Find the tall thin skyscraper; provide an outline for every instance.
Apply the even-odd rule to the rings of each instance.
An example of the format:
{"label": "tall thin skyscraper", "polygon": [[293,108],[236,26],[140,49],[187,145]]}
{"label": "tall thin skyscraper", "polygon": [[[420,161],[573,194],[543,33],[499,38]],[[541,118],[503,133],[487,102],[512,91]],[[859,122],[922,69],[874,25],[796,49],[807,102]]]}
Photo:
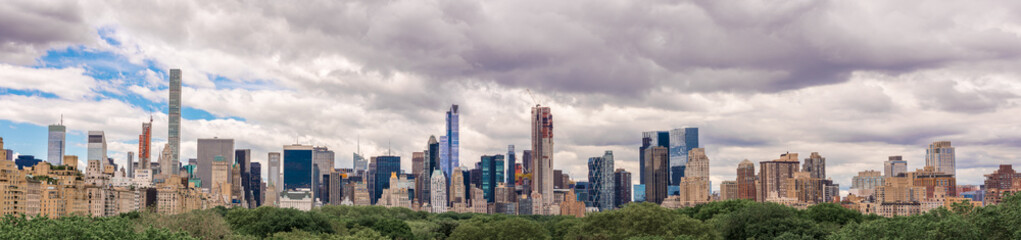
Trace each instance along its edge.
{"label": "tall thin skyscraper", "polygon": [[737,182],[738,194],[737,198],[741,199],[756,200],[756,187],[755,182],[756,180],[754,163],[746,159],[739,163],[737,170]]}
{"label": "tall thin skyscraper", "polygon": [[809,158],[806,158],[802,168],[802,172],[809,172],[810,178],[826,179],[825,164],[826,166],[826,159],[821,156],[818,152],[812,152]]}
{"label": "tall thin skyscraper", "polygon": [[142,124],[142,133],[139,137],[139,146],[138,155],[139,169],[150,169],[151,150],[152,124],[152,119],[150,116],[150,122]]}
{"label": "tall thin skyscraper", "polygon": [[532,141],[532,161],[533,173],[532,192],[540,194],[543,206],[547,206],[552,205],[553,199],[553,149],[554,142],[553,137],[553,116],[551,113],[550,108],[537,105],[531,109]]}
{"label": "tall thin skyscraper", "polygon": [[955,157],[955,148],[952,146],[950,141],[938,141],[929,145],[929,147],[926,152],[926,166],[934,167],[936,171],[956,176]]}
{"label": "tall thin skyscraper", "polygon": [[134,168],[133,164],[134,152],[128,152],[127,155],[127,169],[126,176],[130,178],[132,178],[134,175]]}
{"label": "tall thin skyscraper", "polygon": [[514,145],[508,145],[507,160],[507,164],[505,176],[506,176],[506,182],[505,180],[506,185],[512,188],[515,184],[515,174],[516,156],[515,152]]}
{"label": "tall thin skyscraper", "polygon": [[169,119],[168,124],[168,142],[170,146],[170,150],[171,156],[168,162],[160,162],[163,174],[175,175],[179,175],[180,161],[180,148],[181,116],[182,98],[181,94],[182,90],[181,69],[171,69],[169,75],[169,106],[168,115]]}
{"label": "tall thin skyscraper", "polygon": [[442,167],[444,172],[447,176],[451,176],[451,172],[454,167],[460,166],[459,161],[459,109],[458,105],[452,105],[450,109],[446,113],[446,141],[440,140],[444,144],[442,153],[446,154]]}
{"label": "tall thin skyscraper", "polygon": [[884,162],[884,177],[897,177],[901,173],[907,172],[907,162],[902,159],[902,156],[890,156],[886,162]]}
{"label": "tall thin skyscraper", "polygon": [[66,143],[66,127],[62,123],[62,118],[60,123],[53,125],[49,125],[48,130],[48,152],[47,161],[53,166],[57,166],[62,164],[64,153],[65,155]]}
{"label": "tall thin skyscraper", "polygon": [[88,156],[87,161],[92,161],[94,160],[99,162],[100,169],[105,169],[107,161],[107,146],[105,138],[105,133],[102,131],[88,131]]}

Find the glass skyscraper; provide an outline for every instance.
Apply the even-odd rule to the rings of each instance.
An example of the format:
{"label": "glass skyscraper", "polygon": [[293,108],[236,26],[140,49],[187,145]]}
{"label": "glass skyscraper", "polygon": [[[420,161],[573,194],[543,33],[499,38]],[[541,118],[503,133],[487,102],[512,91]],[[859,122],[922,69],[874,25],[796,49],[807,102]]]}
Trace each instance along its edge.
{"label": "glass skyscraper", "polygon": [[283,157],[283,180],[284,190],[293,190],[299,188],[312,189],[313,161],[313,146],[296,145],[288,145],[284,146]]}
{"label": "glass skyscraper", "polygon": [[65,152],[66,136],[66,127],[61,124],[49,125],[48,130],[48,151],[47,160],[51,165],[55,166],[62,165],[63,157]]}
{"label": "glass skyscraper", "polygon": [[88,152],[87,150],[88,157],[86,162],[94,160],[100,162],[100,169],[104,169],[106,165],[107,159],[107,145],[105,139],[105,133],[102,131],[89,131],[88,134]]}
{"label": "glass skyscraper", "polygon": [[515,174],[516,156],[515,149],[514,145],[508,145],[508,152],[506,156],[507,164],[505,178],[506,176],[506,186],[513,188],[515,185]]}
{"label": "glass skyscraper", "polygon": [[668,137],[669,153],[669,160],[671,180],[671,185],[678,185],[681,177],[684,177],[685,168],[687,161],[688,151],[695,148],[699,148],[698,135],[698,128],[677,128],[669,131]]}
{"label": "glass skyscraper", "polygon": [[504,180],[504,155],[493,155],[491,156],[481,156],[481,188],[483,191],[484,198],[490,203],[495,202],[495,192],[496,186]]}
{"label": "glass skyscraper", "polygon": [[614,187],[613,170],[614,161],[612,151],[608,151],[601,157],[593,157],[588,159],[588,180],[590,185],[588,189],[589,197],[593,207],[597,207],[601,211],[612,209],[614,206]]}
{"label": "glass skyscraper", "polygon": [[374,178],[373,194],[371,197],[372,204],[375,204],[381,196],[383,188],[389,188],[390,184],[390,178],[392,173],[400,174],[400,156],[379,156],[373,158],[373,162],[369,164],[374,166],[373,176],[369,176]]}
{"label": "glass skyscraper", "polygon": [[169,104],[168,115],[169,119],[168,124],[168,142],[170,149],[171,156],[166,163],[161,163],[163,173],[175,175],[179,174],[180,160],[180,135],[181,107],[182,103],[181,94],[182,82],[180,69],[171,69],[169,75]]}
{"label": "glass skyscraper", "polygon": [[450,109],[446,113],[446,135],[445,142],[441,136],[441,143],[444,150],[440,151],[447,156],[441,157],[442,161],[441,166],[443,171],[447,176],[451,176],[451,172],[453,168],[460,166],[459,161],[459,109],[458,105],[452,105]]}

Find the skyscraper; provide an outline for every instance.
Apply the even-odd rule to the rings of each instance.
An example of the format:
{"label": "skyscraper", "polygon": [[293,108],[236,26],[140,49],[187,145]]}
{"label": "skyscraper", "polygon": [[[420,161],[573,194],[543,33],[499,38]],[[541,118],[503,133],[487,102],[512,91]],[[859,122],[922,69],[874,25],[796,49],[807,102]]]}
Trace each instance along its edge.
{"label": "skyscraper", "polygon": [[335,156],[333,151],[324,146],[315,146],[313,149],[313,164],[316,169],[314,169],[313,182],[313,197],[323,199],[324,182],[323,175],[327,175],[334,170],[334,160]]}
{"label": "skyscraper", "polygon": [[261,175],[262,171],[261,164],[257,162],[251,162],[249,166],[249,174],[250,178],[248,186],[251,188],[252,198],[249,199],[249,204],[251,208],[255,208],[263,204],[264,194],[262,190],[262,179]]}
{"label": "skyscraper", "polygon": [[447,204],[447,205],[455,203],[467,203],[466,189],[465,180],[465,175],[463,171],[460,167],[454,167],[453,174],[450,178],[451,185],[448,193],[449,197],[447,201],[436,203],[434,204]]}
{"label": "skyscraper", "polygon": [[267,183],[273,183],[275,189],[269,189],[270,194],[279,194],[282,190],[284,185],[281,180],[281,153],[277,152],[269,152],[267,162]]}
{"label": "skyscraper", "polygon": [[66,127],[62,123],[62,119],[60,124],[49,125],[48,130],[48,150],[47,161],[53,166],[57,166],[62,164],[64,153],[65,155],[66,143]]}
{"label": "skyscraper", "polygon": [[142,134],[139,135],[139,146],[138,155],[139,169],[150,169],[151,155],[152,122],[152,118],[150,118],[150,122],[142,124]]}
{"label": "skyscraper", "polygon": [[357,173],[358,172],[362,171],[363,172],[367,170],[368,168],[368,162],[363,156],[356,152],[357,153],[353,153],[353,171]]}
{"label": "skyscraper", "polygon": [[618,208],[632,201],[631,182],[631,173],[622,168],[617,168],[614,173],[614,206]]}
{"label": "skyscraper", "polygon": [[222,171],[228,171],[228,181],[229,179],[230,166],[235,162],[235,158],[234,139],[205,138],[207,139],[197,139],[197,174],[201,182],[203,187],[208,188],[214,187],[212,173],[211,169],[214,161],[218,156],[224,158],[226,168]]}
{"label": "skyscraper", "polygon": [[169,106],[168,115],[169,119],[168,124],[168,142],[170,149],[171,156],[167,162],[161,162],[160,164],[163,169],[162,173],[176,176],[179,172],[180,153],[181,111],[182,101],[181,96],[182,82],[180,69],[170,69],[169,84]]}
{"label": "skyscraper", "polygon": [[451,176],[451,172],[454,167],[460,166],[459,161],[459,110],[458,105],[452,105],[450,109],[446,113],[446,141],[441,140],[444,144],[442,153],[446,154],[442,166],[444,172],[447,176]]}
{"label": "skyscraper", "polygon": [[505,160],[507,161],[506,174],[505,172],[506,182],[505,180],[506,185],[512,188],[515,184],[515,174],[516,156],[515,152],[514,145],[508,145],[507,159]]}
{"label": "skyscraper", "polygon": [[431,175],[434,171],[439,169],[440,153],[440,143],[437,141],[435,136],[430,136],[427,142],[426,149],[424,153],[423,168],[421,175],[416,177],[416,179],[421,179],[422,185],[421,194],[419,198],[422,204],[432,202],[432,188],[437,186],[432,185],[432,177]]}
{"label": "skyscraper", "polygon": [[756,187],[755,182],[756,180],[754,163],[746,159],[739,163],[737,170],[737,185],[738,191],[737,198],[742,199],[746,199],[756,201]]}
{"label": "skyscraper", "polygon": [[[639,156],[640,172],[639,180],[641,184],[645,184],[646,179],[646,174],[645,170],[648,168],[644,165],[648,162],[645,158],[645,151],[650,148],[656,146],[660,146],[665,148],[669,148],[669,132],[661,131],[651,131],[647,132],[642,132],[642,144],[639,149]],[[669,170],[667,170],[668,174],[669,176]]]}
{"label": "skyscraper", "polygon": [[884,162],[884,177],[895,177],[900,174],[907,172],[907,162],[902,159],[902,156],[890,156],[887,161]]}
{"label": "skyscraper", "polygon": [[[684,177],[685,168],[687,161],[688,151],[694,148],[699,148],[698,135],[698,128],[678,128],[669,131],[668,142],[670,154],[671,180],[671,184],[675,184],[679,181],[680,177]],[[661,135],[662,131],[657,133]]]}
{"label": "skyscraper", "polygon": [[133,165],[134,152],[128,152],[126,157],[127,163],[127,173],[126,173],[128,178],[132,178],[133,177],[134,169]]}
{"label": "skyscraper", "polygon": [[812,152],[809,158],[806,158],[801,171],[809,172],[809,178],[817,178],[821,180],[826,179],[826,174],[825,169],[826,159],[822,157],[818,152]]}
{"label": "skyscraper", "polygon": [[419,197],[418,202],[422,202],[426,201],[421,197],[426,196],[424,191],[429,191],[425,187],[431,179],[422,177],[426,175],[424,172],[428,170],[427,162],[425,158],[425,152],[412,152],[412,173],[415,177],[414,182],[415,186],[414,189],[415,195],[418,199]]}
{"label": "skyscraper", "polygon": [[[447,196],[445,187],[433,187],[431,194],[431,205],[433,213],[441,213],[447,211],[446,196]],[[441,186],[447,182],[446,178],[443,172],[439,169],[434,169],[431,175],[431,185],[436,186]]]}
{"label": "skyscraper", "polygon": [[251,208],[254,208],[255,203],[251,201],[254,198],[253,185],[251,185],[251,157],[251,149],[237,149],[235,152],[235,163],[239,166],[240,180],[239,184],[241,188],[243,197],[242,201]]}
{"label": "skyscraper", "polygon": [[485,155],[481,157],[481,170],[482,174],[481,179],[481,188],[483,191],[484,198],[490,203],[495,202],[495,190],[499,183],[503,182],[504,178],[504,169],[505,165],[504,160],[504,156],[500,154],[488,156]]}
{"label": "skyscraper", "polygon": [[313,146],[294,144],[283,146],[283,188],[285,191],[300,188],[312,189],[313,161]]}
{"label": "skyscraper", "polygon": [[926,166],[930,166],[934,167],[936,171],[956,176],[955,157],[955,148],[951,146],[951,141],[938,141],[929,145],[929,147],[926,152]]}
{"label": "skyscraper", "polygon": [[614,166],[613,151],[606,151],[602,157],[593,157],[588,159],[588,165],[589,197],[594,207],[597,207],[601,211],[609,210],[614,208],[615,196],[613,193],[615,189],[614,175],[613,170]]}
{"label": "skyscraper", "polygon": [[533,173],[532,192],[541,194],[542,206],[547,206],[552,205],[553,201],[553,152],[553,147],[554,143],[553,138],[553,117],[549,107],[545,107],[537,105],[531,110],[532,140],[532,161]]}
{"label": "skyscraper", "polygon": [[369,177],[375,178],[371,201],[374,205],[382,195],[384,187],[388,188],[390,185],[390,176],[394,174],[400,173],[400,156],[378,156],[371,158],[370,169],[374,166],[375,168],[374,175]]}
{"label": "skyscraper", "polygon": [[88,131],[88,156],[87,161],[95,160],[100,162],[99,169],[105,169],[106,164],[107,160],[107,146],[105,138],[105,133],[102,131]]}
{"label": "skyscraper", "polygon": [[645,168],[645,200],[652,203],[661,204],[666,197],[669,174],[668,170],[669,158],[668,148],[660,146],[652,146],[654,147],[647,148],[643,154],[645,162],[644,166]]}

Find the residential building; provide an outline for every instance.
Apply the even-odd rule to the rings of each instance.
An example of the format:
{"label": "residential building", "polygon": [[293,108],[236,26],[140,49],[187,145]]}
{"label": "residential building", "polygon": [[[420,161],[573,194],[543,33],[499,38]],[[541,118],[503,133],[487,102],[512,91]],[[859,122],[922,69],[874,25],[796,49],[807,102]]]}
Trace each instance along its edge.
{"label": "residential building", "polygon": [[739,199],[746,199],[754,201],[757,201],[756,186],[757,188],[756,182],[755,167],[753,163],[747,159],[745,159],[739,163],[737,170],[737,181],[738,194],[736,197]]}
{"label": "residential building", "polygon": [[[431,212],[436,213],[442,213],[447,211],[446,188],[444,187],[433,187],[431,194]],[[431,185],[436,186],[440,186],[445,185],[447,181],[445,176],[443,172],[439,169],[434,169],[432,174]]]}
{"label": "residential building", "polygon": [[532,138],[532,165],[533,169],[532,192],[542,195],[542,202],[536,202],[533,204],[545,206],[552,205],[553,187],[553,165],[554,160],[553,117],[549,107],[545,107],[537,104],[531,111]]}
{"label": "residential building", "polygon": [[441,167],[446,176],[452,176],[452,169],[455,167],[460,166],[459,157],[459,109],[458,105],[452,105],[446,113],[446,134],[445,138],[441,137],[441,148],[440,153],[444,155],[441,158]]}
{"label": "residential building", "polygon": [[739,199],[739,190],[737,181],[723,181],[720,185],[720,200],[730,200]]}
{"label": "residential building", "polygon": [[462,171],[460,167],[456,167],[453,171],[450,182],[452,183],[449,189],[448,200],[443,203],[457,204],[459,203],[464,204],[468,204],[468,199],[466,196],[466,185],[462,183],[465,182],[463,169]]}
{"label": "residential building", "polygon": [[[150,117],[150,121],[142,124],[142,134],[139,135],[138,158],[138,169],[151,169],[151,159],[152,151],[151,153],[152,131],[152,117]],[[129,166],[133,164],[129,164]]]}
{"label": "residential building", "polygon": [[515,186],[515,180],[516,176],[515,171],[516,171],[515,167],[517,163],[516,159],[515,146],[513,145],[508,145],[508,151],[506,156],[507,166],[505,175],[506,179],[505,183],[509,186]]}
{"label": "residential building", "polygon": [[984,201],[986,205],[999,204],[1004,196],[1021,191],[1021,173],[1017,173],[1010,164],[1001,164],[997,170],[990,174],[985,174],[984,188]]}
{"label": "residential building", "polygon": [[804,159],[805,161],[801,171],[808,172],[810,178],[822,179],[826,179],[826,173],[825,169],[826,163],[826,159],[817,152],[812,152],[809,158]]}
{"label": "residential building", "polygon": [[884,180],[890,177],[883,177],[880,172],[873,170],[860,171],[857,176],[852,177],[852,185],[849,192],[857,196],[864,197],[873,196],[875,191],[876,187],[884,185]]}
{"label": "residential building", "polygon": [[786,179],[793,178],[795,172],[799,170],[798,153],[785,153],[778,159],[770,161],[764,161],[760,162],[760,172],[758,177],[759,183],[757,191],[759,195],[756,199],[759,201],[765,201],[767,196],[774,195],[780,197],[784,197],[788,196],[786,184]]}
{"label": "residential building", "polygon": [[168,132],[168,141],[170,157],[159,164],[164,168],[160,171],[165,174],[176,175],[179,173],[180,159],[180,140],[181,124],[182,90],[181,69],[171,69],[169,73],[169,85]]}

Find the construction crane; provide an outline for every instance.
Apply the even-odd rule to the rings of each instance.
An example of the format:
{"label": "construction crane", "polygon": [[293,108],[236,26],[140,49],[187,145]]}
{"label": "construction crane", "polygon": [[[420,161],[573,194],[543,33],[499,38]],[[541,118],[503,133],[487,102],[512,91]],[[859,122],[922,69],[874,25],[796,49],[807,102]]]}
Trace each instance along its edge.
{"label": "construction crane", "polygon": [[541,105],[541,104],[536,98],[532,92],[531,93],[530,89],[526,89],[527,92],[530,97],[535,105]]}

